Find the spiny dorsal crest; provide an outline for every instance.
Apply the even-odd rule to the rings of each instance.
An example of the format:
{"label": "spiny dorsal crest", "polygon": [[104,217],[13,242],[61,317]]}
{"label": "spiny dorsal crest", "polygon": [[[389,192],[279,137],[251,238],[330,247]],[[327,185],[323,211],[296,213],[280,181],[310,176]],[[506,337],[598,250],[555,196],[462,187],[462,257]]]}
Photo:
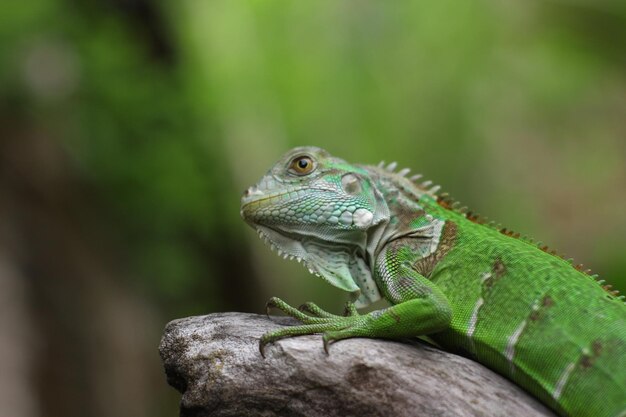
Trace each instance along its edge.
{"label": "spiny dorsal crest", "polygon": [[[422,178],[422,174],[416,174],[408,178],[418,189],[425,192],[433,197],[437,197],[437,193],[442,188],[438,185],[433,185],[432,181],[428,180],[421,182],[418,181]],[[376,166],[380,169],[396,175],[400,177],[406,177],[411,170],[410,168],[405,168],[395,171],[398,165],[395,161],[390,163],[386,165],[384,160],[382,161]]]}
{"label": "spiny dorsal crest", "polygon": [[[588,276],[593,279],[611,296],[626,302],[626,296],[620,295],[618,290],[613,290],[612,284],[608,284],[603,280],[599,280],[598,274],[592,274],[592,270],[584,268],[583,264],[574,264],[573,258],[568,258],[540,242],[529,237],[505,228],[501,225],[489,220],[485,217],[473,212],[469,210],[467,206],[461,206],[459,202],[451,198],[447,192],[439,192],[441,188],[439,185],[433,185],[433,182],[429,180],[421,181],[423,177],[422,174],[416,174],[408,178],[417,188],[436,198],[437,203],[442,207],[460,214],[464,216],[469,220],[474,223],[486,226],[496,230],[505,235],[525,242],[538,248],[544,252],[564,260],[571,264],[576,270]],[[385,161],[381,161],[377,167],[388,172],[393,173],[401,177],[405,177],[410,172],[410,168],[404,168],[396,172],[395,171],[398,165],[395,161],[385,165]]]}

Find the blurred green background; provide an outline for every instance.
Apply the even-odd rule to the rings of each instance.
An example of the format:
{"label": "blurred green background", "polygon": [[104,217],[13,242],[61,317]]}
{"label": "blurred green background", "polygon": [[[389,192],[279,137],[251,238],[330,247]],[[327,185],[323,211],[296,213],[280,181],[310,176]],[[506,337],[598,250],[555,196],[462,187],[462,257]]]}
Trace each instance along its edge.
{"label": "blurred green background", "polygon": [[269,251],[239,217],[240,192],[257,180],[283,152],[296,145],[318,145],[352,162],[396,161],[438,182],[464,204],[509,228],[537,238],[580,261],[621,290],[626,290],[626,7],[624,0],[498,1],[380,1],[99,0],[32,0],[0,3],[0,415],[15,417],[176,416],[178,394],[167,386],[156,349],[164,324],[177,317],[231,310],[261,312],[268,297],[278,295],[295,305],[311,299],[338,311],[344,296],[308,275],[298,264],[283,261]]}

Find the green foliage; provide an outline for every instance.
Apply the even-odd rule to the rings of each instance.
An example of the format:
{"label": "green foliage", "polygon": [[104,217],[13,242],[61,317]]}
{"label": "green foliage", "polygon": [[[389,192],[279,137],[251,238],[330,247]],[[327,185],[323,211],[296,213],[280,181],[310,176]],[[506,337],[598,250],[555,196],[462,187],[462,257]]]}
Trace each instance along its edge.
{"label": "green foliage", "polygon": [[[272,256],[255,241],[238,217],[239,192],[257,179],[286,148],[298,144],[316,144],[352,161],[371,162],[395,159],[437,181],[465,203],[511,227],[546,240],[579,259],[585,260],[617,287],[626,288],[626,271],[614,246],[624,248],[626,196],[605,197],[624,182],[624,71],[626,12],[620,2],[535,2],[505,6],[495,2],[348,2],[220,1],[146,2],[144,15],[115,2],[76,6],[67,2],[35,0],[0,6],[0,94],[13,116],[38,126],[63,143],[95,208],[91,216],[107,228],[132,276],[175,315],[229,307],[220,291],[228,286],[228,267],[211,248],[226,247],[254,272],[248,280],[260,280],[264,296],[280,288],[290,288],[296,299],[308,293],[313,282],[299,269],[270,260],[260,263],[254,259]],[[264,298],[257,294],[251,310],[261,306]]]}

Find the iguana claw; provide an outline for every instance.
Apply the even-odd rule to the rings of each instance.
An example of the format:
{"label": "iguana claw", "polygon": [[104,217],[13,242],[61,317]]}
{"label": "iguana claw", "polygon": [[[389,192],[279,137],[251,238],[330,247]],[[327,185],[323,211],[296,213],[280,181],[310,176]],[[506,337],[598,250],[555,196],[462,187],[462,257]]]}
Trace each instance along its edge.
{"label": "iguana claw", "polygon": [[350,301],[347,301],[344,310],[344,316],[355,316],[359,315],[359,314],[354,303]]}
{"label": "iguana claw", "polygon": [[283,301],[276,297],[272,297],[266,302],[265,309],[266,315],[268,319],[271,319],[270,313],[273,308],[278,308],[276,303]]}
{"label": "iguana claw", "polygon": [[265,359],[265,357],[264,348],[267,343],[263,341],[263,339],[262,338],[259,342],[259,351],[261,356]]}
{"label": "iguana claw", "polygon": [[323,340],[323,347],[326,354],[329,355],[329,344],[333,342],[332,341],[328,336],[327,334],[328,333],[324,334],[322,338]]}

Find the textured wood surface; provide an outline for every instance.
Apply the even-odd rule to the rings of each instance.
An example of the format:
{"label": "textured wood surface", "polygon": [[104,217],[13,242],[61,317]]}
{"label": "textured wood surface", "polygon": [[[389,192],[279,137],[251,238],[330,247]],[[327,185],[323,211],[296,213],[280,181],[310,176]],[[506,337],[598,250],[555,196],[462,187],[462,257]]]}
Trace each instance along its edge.
{"label": "textured wood surface", "polygon": [[329,355],[324,354],[320,335],[289,338],[267,346],[265,359],[259,355],[258,340],[263,333],[297,322],[277,317],[270,320],[263,316],[240,313],[223,313],[174,320],[167,325],[160,346],[168,383],[182,393],[180,417],[221,416],[345,416],[510,417],[555,416],[551,412],[515,385],[481,365],[465,358],[445,352],[417,341],[402,342],[367,339],[350,339],[330,344]]}

